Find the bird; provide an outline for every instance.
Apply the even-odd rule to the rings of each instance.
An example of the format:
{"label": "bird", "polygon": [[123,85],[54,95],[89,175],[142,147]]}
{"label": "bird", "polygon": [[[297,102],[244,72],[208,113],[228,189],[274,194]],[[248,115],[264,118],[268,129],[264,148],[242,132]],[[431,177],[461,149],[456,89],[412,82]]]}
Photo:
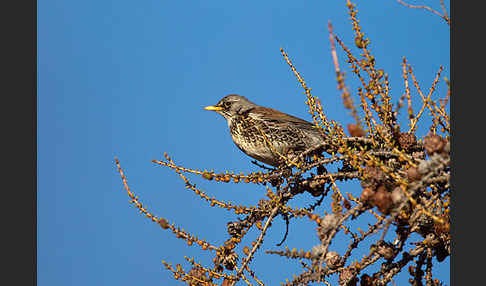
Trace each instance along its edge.
{"label": "bird", "polygon": [[225,118],[233,141],[240,150],[249,156],[261,162],[278,168],[282,163],[295,162],[291,159],[294,158],[304,151],[316,146],[324,141],[324,137],[315,125],[307,121],[271,108],[258,105],[252,102],[245,97],[237,94],[229,94],[220,99],[217,104],[204,107],[205,110],[216,112]]}

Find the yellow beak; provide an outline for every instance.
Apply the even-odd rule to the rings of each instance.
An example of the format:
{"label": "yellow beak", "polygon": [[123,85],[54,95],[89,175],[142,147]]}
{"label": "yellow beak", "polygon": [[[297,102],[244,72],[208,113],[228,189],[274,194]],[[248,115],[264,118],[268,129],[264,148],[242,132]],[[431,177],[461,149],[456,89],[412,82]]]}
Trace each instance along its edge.
{"label": "yellow beak", "polygon": [[205,110],[214,111],[219,111],[223,109],[223,107],[217,106],[208,106],[204,107]]}

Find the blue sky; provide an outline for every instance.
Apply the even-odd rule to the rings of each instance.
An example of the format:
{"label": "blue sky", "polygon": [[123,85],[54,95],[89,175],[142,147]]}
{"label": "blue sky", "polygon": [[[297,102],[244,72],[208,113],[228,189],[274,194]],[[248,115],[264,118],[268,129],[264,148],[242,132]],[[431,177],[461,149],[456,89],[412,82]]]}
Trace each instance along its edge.
{"label": "blue sky", "polygon": [[[162,265],[161,260],[182,264],[186,270],[190,269],[183,256],[194,257],[201,263],[211,266],[212,255],[180,240],[142,216],[130,205],[114,163],[114,156],[119,158],[132,189],[155,215],[162,216],[200,237],[219,245],[227,238],[226,224],[238,216],[220,209],[210,207],[185,189],[183,183],[174,172],[151,163],[151,159],[161,159],[165,151],[178,163],[191,168],[202,169],[249,171],[258,169],[232,144],[224,118],[201,108],[215,103],[227,93],[238,93],[261,105],[272,107],[310,121],[302,89],[280,54],[280,47],[287,52],[315,96],[319,96],[327,116],[345,124],[354,122],[342,106],[331,59],[327,23],[331,21],[337,34],[349,48],[354,46],[354,40],[344,1],[167,1],[160,0],[128,1],[75,1],[46,0],[38,2],[38,174],[37,242],[38,285],[180,285]],[[393,98],[395,103],[404,90],[400,64],[404,55],[411,64],[424,92],[429,89],[440,65],[444,66],[443,76],[449,77],[449,27],[437,16],[424,10],[406,8],[394,1],[357,1],[362,28],[370,39],[377,65],[389,74]],[[191,181],[219,200],[255,205],[264,195],[264,189],[244,184],[217,184],[193,176]],[[274,285],[288,278],[300,267],[298,262],[260,253],[251,264],[260,278],[268,285]],[[305,219],[300,225],[292,221],[286,246],[309,249],[318,242],[314,224]],[[261,250],[277,249],[285,231],[285,223],[277,218]],[[344,61],[343,52],[338,49],[341,67],[347,72],[346,80],[354,95],[357,85]],[[433,275],[449,284],[449,257]],[[309,196],[302,196],[292,204],[303,207],[315,201]],[[439,1],[422,0],[409,3],[429,5],[440,11]],[[355,194],[360,192],[358,184],[342,185],[342,190]],[[399,286],[407,283],[408,275],[404,273],[395,280]],[[442,79],[435,96],[445,94],[445,85]],[[258,235],[253,231],[242,245],[246,245]],[[331,248],[341,249],[346,246],[336,242]],[[329,209],[326,199],[323,209]]]}

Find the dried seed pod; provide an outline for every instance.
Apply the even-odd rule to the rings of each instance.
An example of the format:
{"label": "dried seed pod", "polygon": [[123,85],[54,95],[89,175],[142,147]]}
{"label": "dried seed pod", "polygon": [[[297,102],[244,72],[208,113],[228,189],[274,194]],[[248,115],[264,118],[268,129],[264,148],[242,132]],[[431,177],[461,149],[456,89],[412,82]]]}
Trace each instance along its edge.
{"label": "dried seed pod", "polygon": [[336,269],[343,266],[344,265],[344,261],[342,257],[336,252],[335,251],[331,251],[326,253],[324,260],[325,261],[327,266],[332,270]]}
{"label": "dried seed pod", "polygon": [[372,286],[373,282],[372,276],[371,278],[368,274],[363,274],[360,279],[360,286]]}
{"label": "dried seed pod", "polygon": [[360,199],[363,203],[367,203],[371,202],[371,200],[375,193],[371,188],[364,188],[362,191],[360,198]]}
{"label": "dried seed pod", "polygon": [[258,207],[261,209],[266,209],[270,204],[269,200],[263,199],[263,198],[259,200],[258,203]]}
{"label": "dried seed pod", "polygon": [[406,151],[410,151],[416,146],[417,140],[415,135],[405,132],[401,132],[403,133],[399,133],[398,137],[398,141],[399,145],[402,149]]}
{"label": "dried seed pod", "polygon": [[348,131],[350,135],[350,136],[355,137],[364,137],[366,134],[364,130],[359,125],[355,124],[348,124],[347,127]]}
{"label": "dried seed pod", "polygon": [[416,267],[417,266],[411,265],[408,267],[408,271],[411,276],[414,276],[415,275]]}
{"label": "dried seed pod", "polygon": [[416,160],[424,160],[425,158],[425,152],[421,151],[414,151],[416,152],[412,152],[412,157]]}
{"label": "dried seed pod", "polygon": [[407,176],[409,181],[412,182],[412,181],[416,181],[420,180],[421,176],[422,176],[420,172],[419,173],[418,168],[414,167],[410,167],[407,171]]}
{"label": "dried seed pod", "polygon": [[221,264],[228,270],[234,270],[235,267],[238,259],[238,255],[232,249],[225,247],[224,246],[223,250],[218,253],[218,259],[217,264]]}
{"label": "dried seed pod", "polygon": [[429,135],[425,137],[423,141],[423,145],[428,155],[431,155],[437,152],[440,153],[443,149],[446,143],[447,143],[446,140],[439,136],[435,134],[429,134]]}
{"label": "dried seed pod", "polygon": [[389,260],[395,257],[395,249],[392,244],[384,242],[382,242],[377,248],[377,253],[381,255],[386,259]]}
{"label": "dried seed pod", "polygon": [[357,273],[356,269],[355,269],[351,267],[348,267],[342,270],[340,274],[338,279],[339,285],[344,286],[352,286],[356,285],[358,279],[356,278]]}
{"label": "dried seed pod", "polygon": [[434,223],[433,219],[429,216],[425,214],[422,214],[415,222],[413,226],[412,225],[412,230],[416,231],[424,237],[425,237],[430,233],[434,231]]}
{"label": "dried seed pod", "polygon": [[[273,187],[275,187],[281,185],[284,181],[282,177],[278,175],[270,175],[268,179],[268,180]],[[249,183],[249,180],[247,179],[245,179],[245,183],[248,180]]]}
{"label": "dried seed pod", "polygon": [[317,175],[320,175],[328,173],[327,169],[324,167],[326,166],[320,165],[317,168]]}
{"label": "dried seed pod", "polygon": [[[445,143],[443,150],[441,151],[444,153],[449,153],[450,151],[450,141],[446,141],[446,145]],[[446,140],[445,138],[444,140]]]}
{"label": "dried seed pod", "polygon": [[436,257],[438,262],[442,262],[446,257],[450,255],[449,251],[446,248],[444,244],[445,243],[438,243],[440,244],[436,245],[434,249]]}
{"label": "dried seed pod", "polygon": [[381,185],[377,190],[374,195],[373,198],[373,204],[378,207],[379,211],[383,213],[384,214],[389,214],[392,204],[391,194],[389,193],[383,185]]}
{"label": "dried seed pod", "polygon": [[434,232],[439,235],[444,234],[448,234],[450,231],[450,225],[448,216],[444,215],[440,216],[440,217],[444,222],[445,223],[438,222],[434,222]]}
{"label": "dried seed pod", "polygon": [[319,244],[313,247],[312,247],[311,251],[311,255],[313,259],[320,259],[320,258],[324,251],[324,246],[321,244]]}
{"label": "dried seed pod", "polygon": [[364,188],[370,187],[368,188],[376,189],[378,185],[382,184],[385,181],[386,177],[383,171],[378,167],[371,166],[367,166],[364,170],[363,172],[364,180],[361,181],[361,186]]}
{"label": "dried seed pod", "polygon": [[391,199],[394,206],[398,206],[407,199],[407,198],[403,191],[400,187],[395,187],[391,194]]}
{"label": "dried seed pod", "polygon": [[316,197],[321,196],[325,189],[325,186],[314,180],[312,181],[310,181],[308,185],[308,192],[311,193],[312,196]]}
{"label": "dried seed pod", "polygon": [[350,202],[346,199],[344,199],[342,203],[345,208],[349,210],[351,207],[351,206]]}
{"label": "dried seed pod", "polygon": [[236,238],[240,237],[243,229],[243,225],[239,222],[228,222],[227,225],[227,231],[229,235]]}
{"label": "dried seed pod", "polygon": [[330,214],[326,215],[317,228],[319,239],[324,240],[327,236],[331,230],[332,230],[336,227],[337,223],[338,220],[334,214]]}

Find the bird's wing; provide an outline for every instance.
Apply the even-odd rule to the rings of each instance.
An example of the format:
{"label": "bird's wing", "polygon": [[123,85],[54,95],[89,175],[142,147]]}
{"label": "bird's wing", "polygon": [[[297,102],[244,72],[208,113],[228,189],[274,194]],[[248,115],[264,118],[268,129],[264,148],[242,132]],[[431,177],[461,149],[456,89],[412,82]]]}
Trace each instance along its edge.
{"label": "bird's wing", "polygon": [[249,116],[258,119],[268,121],[278,122],[286,125],[289,124],[296,127],[311,130],[316,131],[316,127],[311,123],[307,121],[293,116],[279,111],[274,109],[260,106],[250,109],[248,115]]}

